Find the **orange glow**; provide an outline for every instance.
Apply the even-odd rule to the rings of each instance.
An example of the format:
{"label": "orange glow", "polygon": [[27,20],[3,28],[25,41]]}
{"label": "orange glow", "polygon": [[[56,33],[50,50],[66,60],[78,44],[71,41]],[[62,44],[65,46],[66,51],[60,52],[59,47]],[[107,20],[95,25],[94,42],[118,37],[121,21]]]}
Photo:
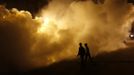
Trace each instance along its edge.
{"label": "orange glow", "polygon": [[46,32],[50,25],[51,19],[48,17],[43,17],[45,18],[40,18],[42,22],[42,23],[37,32],[39,33],[43,33]]}

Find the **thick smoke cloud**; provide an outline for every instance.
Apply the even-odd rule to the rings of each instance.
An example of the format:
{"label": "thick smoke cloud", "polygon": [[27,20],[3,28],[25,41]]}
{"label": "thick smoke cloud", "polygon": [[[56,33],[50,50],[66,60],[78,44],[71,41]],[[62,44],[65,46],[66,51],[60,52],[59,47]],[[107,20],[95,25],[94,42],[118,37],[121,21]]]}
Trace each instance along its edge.
{"label": "thick smoke cloud", "polygon": [[0,35],[1,35],[0,38],[0,66],[4,66],[0,68],[2,68],[2,70],[13,70],[13,68],[16,69],[20,67],[25,68],[27,66],[28,68],[28,65],[25,64],[29,64],[30,67],[29,58],[30,60],[29,56],[30,48],[33,42],[34,38],[33,36],[35,32],[37,27],[36,26],[36,21],[34,21],[34,18],[33,20],[31,14],[27,11],[18,11],[18,10],[14,8],[11,10],[6,9],[4,6],[0,6]]}
{"label": "thick smoke cloud", "polygon": [[78,49],[79,43],[80,42],[84,43],[88,43],[89,46],[91,50],[92,56],[96,56],[95,55],[104,51],[108,52],[122,48],[126,47],[126,46],[123,42],[125,38],[126,40],[126,35],[128,35],[128,31],[130,28],[130,26],[133,14],[133,9],[131,4],[127,4],[126,0],[100,0],[101,3],[98,4],[93,2],[92,0],[74,0],[51,0],[47,7],[42,8],[35,18],[36,19],[32,19],[30,12],[26,11],[18,11],[18,10],[14,8],[10,10],[9,10],[2,6],[0,6],[0,35],[1,33],[0,42],[0,65],[4,65],[5,69],[10,68],[8,69],[17,68],[25,68],[33,66],[40,66],[47,65],[54,62],[67,58],[71,58],[76,57]]}
{"label": "thick smoke cloud", "polygon": [[[45,9],[41,10],[41,14],[38,14],[44,17],[48,17],[53,20],[52,21],[53,24],[50,24],[50,27],[48,27],[48,30],[50,30],[48,38],[51,38],[53,39],[57,37],[57,35],[55,35],[55,32],[59,35],[59,41],[57,41],[58,38],[54,41],[50,43],[51,40],[49,39],[49,44],[46,45],[47,47],[40,49],[41,51],[35,52],[40,55],[44,53],[42,53],[43,50],[48,52],[50,54],[56,53],[56,55],[51,58],[54,59],[52,58],[56,59],[61,58],[68,57],[68,55],[75,55],[77,54],[78,44],[79,42],[83,42],[83,43],[87,42],[89,45],[91,49],[91,52],[93,56],[101,52],[105,51],[109,52],[117,49],[126,47],[126,46],[123,42],[128,34],[128,30],[130,29],[130,25],[126,24],[130,15],[130,12],[132,12],[132,6],[131,4],[127,4],[126,0],[106,0],[102,3],[98,4],[95,4],[92,0],[88,1],[75,1],[71,0],[67,1],[61,0],[53,0]],[[61,55],[60,55],[55,52],[61,53]],[[45,42],[44,41],[43,45],[47,43]],[[40,45],[40,42],[38,42],[38,45]],[[51,33],[53,34],[50,35],[50,32]],[[61,38],[64,40],[60,40]],[[59,33],[62,32],[63,34]]]}

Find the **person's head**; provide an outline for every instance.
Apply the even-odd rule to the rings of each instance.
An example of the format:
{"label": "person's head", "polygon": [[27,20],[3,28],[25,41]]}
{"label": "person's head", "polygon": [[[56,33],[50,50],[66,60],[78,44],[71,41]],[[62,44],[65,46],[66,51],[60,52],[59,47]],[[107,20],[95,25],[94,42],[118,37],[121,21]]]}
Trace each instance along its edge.
{"label": "person's head", "polygon": [[82,43],[79,43],[80,46],[82,46]]}
{"label": "person's head", "polygon": [[87,46],[87,43],[85,43],[85,46]]}

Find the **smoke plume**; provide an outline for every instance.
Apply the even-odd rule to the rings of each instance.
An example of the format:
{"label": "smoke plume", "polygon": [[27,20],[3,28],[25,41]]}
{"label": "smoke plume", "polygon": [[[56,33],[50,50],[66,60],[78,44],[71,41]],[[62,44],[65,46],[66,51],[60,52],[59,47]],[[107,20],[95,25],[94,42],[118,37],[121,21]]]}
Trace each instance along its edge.
{"label": "smoke plume", "polygon": [[43,8],[40,9],[40,11],[35,18],[32,18],[31,13],[27,11],[22,10],[20,11],[15,8],[9,10],[5,8],[5,7],[1,5],[0,8],[0,35],[1,33],[0,42],[0,65],[3,65],[3,68],[8,69],[16,68],[20,68],[20,69],[29,67],[34,66],[41,66],[50,64],[66,58],[71,58],[76,57],[80,41],[84,44],[84,43],[88,43],[89,48],[90,46],[92,56],[94,56],[99,53],[106,51],[106,52],[110,52],[114,50],[116,50],[120,48],[125,48],[126,46],[123,42],[126,37],[128,34],[128,30],[130,29],[131,23],[133,20],[133,7],[132,5],[127,3],[126,0],[100,0],[100,3],[95,3],[91,0],[52,0],[48,5]]}

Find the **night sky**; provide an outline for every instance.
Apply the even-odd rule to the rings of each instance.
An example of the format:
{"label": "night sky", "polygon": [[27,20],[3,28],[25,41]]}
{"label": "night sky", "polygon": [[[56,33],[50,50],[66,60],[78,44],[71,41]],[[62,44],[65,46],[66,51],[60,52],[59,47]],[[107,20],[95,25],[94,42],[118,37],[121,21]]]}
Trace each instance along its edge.
{"label": "night sky", "polygon": [[11,8],[16,8],[20,10],[27,10],[31,12],[33,14],[37,13],[41,7],[42,7],[48,4],[48,0],[0,0],[0,4],[2,4],[6,5],[6,7],[10,9]]}
{"label": "night sky", "polygon": [[[48,1],[51,1],[49,0],[0,0],[0,4],[2,4],[6,5],[7,8],[14,8],[14,7],[21,10],[27,10],[34,14],[37,13],[40,8],[48,4]],[[134,0],[128,0],[129,3],[134,3]],[[96,1],[98,0],[93,0]]]}

